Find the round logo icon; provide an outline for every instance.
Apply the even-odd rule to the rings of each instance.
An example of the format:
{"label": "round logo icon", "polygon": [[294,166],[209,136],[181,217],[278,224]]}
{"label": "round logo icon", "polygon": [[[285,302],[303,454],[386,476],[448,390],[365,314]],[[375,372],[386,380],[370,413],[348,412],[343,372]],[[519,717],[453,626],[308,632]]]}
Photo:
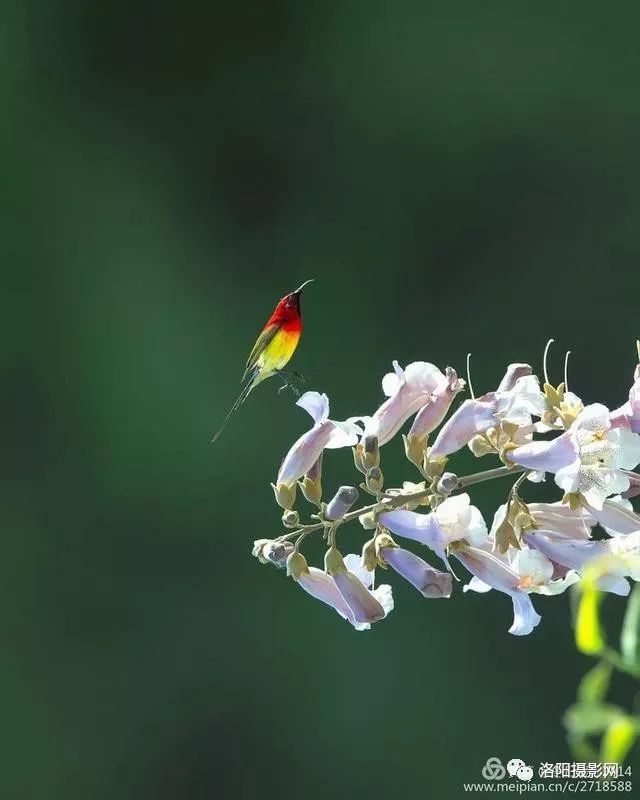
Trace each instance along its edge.
{"label": "round logo icon", "polygon": [[489,757],[486,763],[482,769],[482,776],[487,780],[499,780],[505,777],[506,771],[501,761],[498,757]]}
{"label": "round logo icon", "polygon": [[522,780],[529,781],[533,778],[533,771],[532,766],[524,765],[518,768],[516,775]]}
{"label": "round logo icon", "polygon": [[518,771],[521,767],[525,766],[525,762],[520,759],[515,758],[510,760],[507,764],[507,771],[510,777],[514,777]]}

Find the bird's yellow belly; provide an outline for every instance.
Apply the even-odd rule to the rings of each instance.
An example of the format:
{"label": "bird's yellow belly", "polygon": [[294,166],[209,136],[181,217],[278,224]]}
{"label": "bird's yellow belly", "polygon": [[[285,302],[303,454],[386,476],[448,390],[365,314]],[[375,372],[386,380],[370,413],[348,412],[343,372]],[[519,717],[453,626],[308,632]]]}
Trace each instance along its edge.
{"label": "bird's yellow belly", "polygon": [[276,371],[281,369],[288,363],[296,348],[301,334],[297,331],[286,331],[280,330],[274,337],[261,355],[259,361],[263,378],[266,377]]}

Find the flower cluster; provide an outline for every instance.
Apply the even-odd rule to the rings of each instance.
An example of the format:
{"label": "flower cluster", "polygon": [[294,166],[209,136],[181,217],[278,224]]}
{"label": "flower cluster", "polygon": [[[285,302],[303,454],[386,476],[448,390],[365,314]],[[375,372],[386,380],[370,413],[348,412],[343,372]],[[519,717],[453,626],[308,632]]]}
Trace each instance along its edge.
{"label": "flower cluster", "polygon": [[[511,364],[494,391],[464,400],[450,415],[452,403],[467,385],[450,366],[443,371],[429,362],[415,362],[402,369],[396,361],[381,383],[386,399],[371,416],[332,421],[327,395],[307,391],[296,403],[311,415],[314,424],[293,445],[283,460],[273,488],[286,530],[280,537],[255,541],[253,553],[259,560],[282,568],[307,593],[327,604],[359,631],[385,618],[393,608],[392,588],[376,582],[376,570],[391,570],[405,579],[426,598],[450,598],[460,565],[471,574],[463,591],[486,592],[493,589],[510,597],[513,607],[512,635],[526,635],[541,622],[532,602],[533,594],[555,595],[580,581],[588,565],[598,558],[606,565],[599,578],[599,589],[621,595],[630,593],[629,579],[640,580],[640,518],[628,499],[640,493],[640,475],[633,471],[640,462],[640,364],[626,402],[613,411],[598,403],[586,405],[568,389],[566,380],[555,387],[547,378],[545,349],[543,384],[528,364]],[[323,500],[322,461],[325,449],[352,447],[359,486],[342,486],[329,501]],[[412,416],[412,425],[403,437],[406,458],[418,473],[417,480],[387,489],[381,465],[381,448],[395,437]],[[486,480],[513,477],[503,502],[488,525],[465,489]],[[460,477],[449,470],[452,455],[466,447],[478,458],[493,457],[493,468]],[[337,542],[341,525],[358,520],[367,535],[361,554],[341,555]],[[320,531],[327,545],[323,568],[310,566],[300,549],[305,537]],[[558,488],[552,502],[526,502],[526,483],[547,480]],[[314,508],[309,522],[301,523],[296,504],[299,491]],[[370,504],[354,509],[362,491],[372,497]],[[430,554],[440,561],[440,569],[427,561]]]}

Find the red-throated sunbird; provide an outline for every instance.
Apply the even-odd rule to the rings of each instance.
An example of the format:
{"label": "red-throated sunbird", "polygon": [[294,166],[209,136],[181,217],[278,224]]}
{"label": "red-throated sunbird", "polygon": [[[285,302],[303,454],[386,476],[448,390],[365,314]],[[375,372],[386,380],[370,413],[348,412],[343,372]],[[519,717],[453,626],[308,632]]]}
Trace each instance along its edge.
{"label": "red-throated sunbird", "polygon": [[216,441],[233,415],[237,411],[253,389],[262,381],[283,369],[292,357],[297,347],[302,331],[302,320],[300,304],[300,298],[303,288],[314,279],[310,279],[304,282],[298,289],[282,298],[278,303],[255,343],[247,361],[242,381],[244,385],[237,399],[212,439],[212,443]]}

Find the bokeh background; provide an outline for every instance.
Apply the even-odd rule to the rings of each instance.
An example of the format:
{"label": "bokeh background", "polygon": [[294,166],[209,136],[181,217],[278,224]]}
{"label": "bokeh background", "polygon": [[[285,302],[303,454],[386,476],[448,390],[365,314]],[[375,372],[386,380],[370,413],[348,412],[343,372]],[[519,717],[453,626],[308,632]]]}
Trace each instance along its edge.
{"label": "bokeh background", "polygon": [[[214,448],[209,438],[233,399],[247,351],[277,299],[309,277],[317,280],[304,294],[305,332],[294,363],[311,387],[329,393],[335,418],[372,411],[382,398],[380,380],[392,361],[429,360],[462,368],[471,349],[476,392],[493,389],[510,359],[539,364],[547,337],[557,338],[550,364],[559,383],[565,349],[573,350],[570,383],[586,401],[623,402],[635,363],[640,284],[639,27],[638,5],[589,3],[363,2],[273,0],[235,2],[5,2],[1,40],[4,297],[2,356],[3,647],[0,662],[3,725],[2,797],[21,800],[327,797],[459,797],[490,755],[533,762],[570,760],[560,718],[589,662],[573,650],[568,597],[536,600],[544,621],[532,637],[509,637],[510,603],[503,595],[456,595],[448,602],[427,601],[395,579],[396,611],[370,633],[358,633],[271,568],[250,558],[252,540],[279,532],[279,517],[269,485],[289,444],[308,426],[306,415],[272,381],[259,388]],[[324,461],[327,491],[354,479],[349,452],[336,452]],[[413,478],[397,442],[383,451],[389,482]],[[488,516],[507,490],[505,484],[478,487],[474,499]],[[363,536],[354,528],[343,540],[359,549]],[[628,704],[633,687],[618,684],[620,699]]]}

